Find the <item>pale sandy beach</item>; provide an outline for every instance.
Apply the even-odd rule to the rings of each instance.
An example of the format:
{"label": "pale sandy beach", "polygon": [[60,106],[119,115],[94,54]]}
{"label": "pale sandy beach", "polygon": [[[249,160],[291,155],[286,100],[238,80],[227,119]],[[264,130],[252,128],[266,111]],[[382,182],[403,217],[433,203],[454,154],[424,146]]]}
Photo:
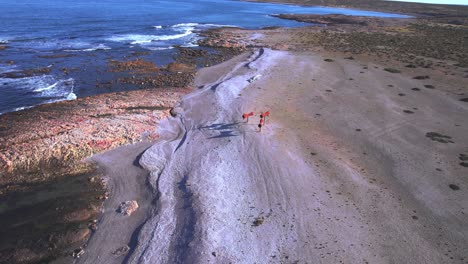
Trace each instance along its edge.
{"label": "pale sandy beach", "polygon": [[[7,23],[4,31],[18,36],[0,36],[2,100],[0,116],[0,264],[67,263],[334,263],[468,263],[468,6],[418,4],[368,0],[277,0],[209,1],[180,1],[101,3],[103,8],[82,3],[62,4],[30,3],[29,9],[18,2],[2,4],[16,19],[0,18]],[[55,17],[37,26],[36,17]],[[282,5],[245,2],[280,2],[294,5]],[[241,117],[252,112],[248,121]],[[268,110],[266,120],[259,117]]]}
{"label": "pale sandy beach", "polygon": [[[130,263],[442,263],[467,263],[465,247],[468,242],[466,207],[468,203],[466,169],[459,165],[458,155],[467,152],[468,132],[466,125],[467,104],[458,100],[450,91],[454,88],[435,77],[429,80],[413,80],[414,72],[395,74],[383,70],[384,66],[363,58],[348,61],[340,54],[278,51],[258,48],[255,53],[243,55],[223,64],[201,70],[197,76],[196,85],[200,88],[185,96],[175,110],[178,116],[159,123],[158,130],[162,138],[144,153],[139,161],[142,166],[150,171],[149,183],[159,197],[153,207],[143,208],[147,217],[138,237],[137,244],[126,259]],[[93,244],[101,232],[109,232],[114,226],[104,224],[91,239],[83,263],[93,263],[92,259],[110,263],[119,263],[124,259],[112,258],[109,252],[115,250],[116,243]],[[257,132],[258,114],[266,109],[272,113],[261,133]],[[451,137],[449,144],[435,141],[425,135],[429,132],[435,132]],[[242,122],[241,113],[253,111],[257,114],[248,124]],[[123,192],[117,192],[115,200],[125,200]],[[107,219],[123,217],[112,211]],[[130,230],[137,226],[135,221],[128,220]],[[428,82],[437,89],[427,89],[422,86]],[[323,61],[333,55],[333,62]],[[122,161],[128,157],[113,157]],[[256,75],[256,81],[248,82]]]}

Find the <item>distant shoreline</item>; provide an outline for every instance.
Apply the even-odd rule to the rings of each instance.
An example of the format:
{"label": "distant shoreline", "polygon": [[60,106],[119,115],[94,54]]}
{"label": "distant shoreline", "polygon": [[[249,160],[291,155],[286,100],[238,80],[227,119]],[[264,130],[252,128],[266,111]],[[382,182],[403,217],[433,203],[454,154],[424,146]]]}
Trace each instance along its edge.
{"label": "distant shoreline", "polygon": [[460,5],[432,4],[424,3],[402,2],[397,2],[381,0],[373,1],[375,0],[365,0],[353,1],[339,0],[327,1],[325,2],[321,0],[240,0],[242,1],[255,2],[274,3],[293,4],[305,6],[315,6],[338,7],[372,11],[385,12],[390,12],[415,16],[425,17],[426,16],[460,16],[468,14],[468,6]]}

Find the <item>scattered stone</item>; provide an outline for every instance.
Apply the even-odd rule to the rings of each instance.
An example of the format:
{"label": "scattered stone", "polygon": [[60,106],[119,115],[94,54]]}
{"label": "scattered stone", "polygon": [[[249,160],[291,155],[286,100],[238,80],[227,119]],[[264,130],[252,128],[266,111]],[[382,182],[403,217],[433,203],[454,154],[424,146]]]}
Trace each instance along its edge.
{"label": "scattered stone", "polygon": [[449,188],[455,191],[460,190],[460,187],[457,185],[453,184],[449,184]]}
{"label": "scattered stone", "polygon": [[462,161],[468,161],[468,155],[464,154],[459,154],[459,159]]}
{"label": "scattered stone", "polygon": [[407,94],[401,93],[397,94],[400,96],[405,96]]}
{"label": "scattered stone", "polygon": [[418,88],[413,88],[410,90],[416,91],[420,91],[422,89]]}
{"label": "scattered stone", "polygon": [[449,136],[443,135],[439,133],[435,132],[428,132],[427,134],[426,132],[426,137],[430,138],[431,140],[443,143],[455,143],[449,139],[451,139],[451,137]]}
{"label": "scattered stone", "polygon": [[109,197],[109,193],[107,190],[104,194],[97,197],[95,197],[99,200],[107,200]]}
{"label": "scattered stone", "polygon": [[116,249],[116,250],[112,252],[113,255],[118,256],[126,255],[129,251],[130,249],[131,248],[127,245],[120,247]]}
{"label": "scattered stone", "polygon": [[326,62],[332,62],[335,60],[331,59],[328,58],[323,60]]}
{"label": "scattered stone", "polygon": [[195,65],[184,64],[184,63],[173,62],[169,64],[168,64],[166,68],[168,71],[173,72],[181,72],[179,73],[186,72],[193,72],[195,69]]}
{"label": "scattered stone", "polygon": [[422,80],[426,79],[430,79],[430,77],[426,75],[427,76],[417,76],[412,79]]}
{"label": "scattered stone", "polygon": [[249,79],[248,80],[249,83],[251,83],[259,79],[262,75],[260,74],[258,74],[254,76]]}
{"label": "scattered stone", "polygon": [[119,209],[119,211],[121,214],[129,216],[139,208],[137,201],[133,200],[131,201],[126,201],[121,203]]}
{"label": "scattered stone", "polygon": [[412,114],[415,112],[408,110],[403,110],[404,113],[408,114]]}
{"label": "scattered stone", "polygon": [[109,61],[110,72],[124,72],[126,71],[138,74],[157,72],[159,69],[153,62],[142,60],[144,59],[135,59],[137,60],[123,61],[119,61],[113,60]]}
{"label": "scattered stone", "polygon": [[418,217],[414,215],[413,214],[412,219],[417,220],[418,220]]}
{"label": "scattered stone", "polygon": [[97,219],[95,219],[91,221],[88,224],[88,228],[93,231],[96,231],[98,228],[97,223]]}
{"label": "scattered stone", "polygon": [[432,85],[424,85],[424,87],[429,89],[433,89],[436,88]]}
{"label": "scattered stone", "polygon": [[257,217],[253,222],[252,226],[256,227],[262,225],[264,222],[264,217]]}
{"label": "scattered stone", "polygon": [[411,68],[416,68],[418,67],[412,64],[409,64],[404,67]]}
{"label": "scattered stone", "polygon": [[344,59],[350,60],[354,60],[354,57],[352,56],[348,56],[350,57],[345,57]]}
{"label": "scattered stone", "polygon": [[460,153],[458,158],[462,161],[468,161],[468,155],[462,153],[461,155]]}
{"label": "scattered stone", "polygon": [[216,252],[212,252],[212,256],[216,257]]}
{"label": "scattered stone", "polygon": [[468,167],[468,162],[461,162],[460,165],[464,167]]}
{"label": "scattered stone", "polygon": [[468,98],[464,98],[460,99],[460,101],[464,102],[468,102]]}
{"label": "scattered stone", "polygon": [[80,258],[85,252],[83,248],[81,247],[77,249],[75,249],[72,253],[72,257],[76,258]]}
{"label": "scattered stone", "polygon": [[174,108],[172,107],[169,112],[172,117],[176,117],[177,115],[177,114]]}
{"label": "scattered stone", "polygon": [[384,72],[385,71],[392,73],[401,73],[401,71],[397,69],[393,68],[384,68]]}

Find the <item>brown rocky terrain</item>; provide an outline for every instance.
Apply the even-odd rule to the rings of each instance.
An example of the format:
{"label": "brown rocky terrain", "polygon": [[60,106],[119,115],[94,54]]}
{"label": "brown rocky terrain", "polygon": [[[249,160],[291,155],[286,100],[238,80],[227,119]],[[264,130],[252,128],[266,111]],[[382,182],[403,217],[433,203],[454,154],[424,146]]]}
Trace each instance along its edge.
{"label": "brown rocky terrain", "polygon": [[256,37],[252,37],[253,31],[238,29],[216,29],[205,33],[206,38],[201,42],[205,45],[220,46],[224,45],[231,46],[231,43],[248,47],[255,46],[266,46],[274,49],[296,51],[314,51],[323,50],[331,52],[344,52],[351,55],[366,54],[379,58],[383,61],[399,61],[409,68],[436,68],[448,75],[456,74],[468,76],[465,71],[468,66],[468,27],[464,25],[447,24],[445,20],[437,18],[424,18],[402,19],[385,18],[351,17],[343,15],[306,15],[282,14],[277,17],[318,24],[317,25],[288,29],[279,28],[256,30]]}
{"label": "brown rocky terrain", "polygon": [[309,6],[324,6],[346,8],[350,8],[386,12],[393,12],[405,14],[413,14],[419,16],[437,16],[441,17],[460,16],[465,16],[465,20],[468,12],[468,6],[445,5],[441,4],[428,4],[405,2],[398,2],[382,0],[246,0],[250,2],[263,2],[280,3],[295,4]]}
{"label": "brown rocky terrain", "polygon": [[181,88],[173,89],[159,90],[153,89],[107,94],[39,106],[32,109],[9,113],[0,116],[0,188],[2,192],[35,182],[41,182],[62,175],[78,174],[91,170],[92,166],[81,161],[95,153],[104,151],[114,147],[144,140],[153,140],[157,138],[156,129],[157,122],[169,115],[169,110],[178,99],[190,90]]}
{"label": "brown rocky terrain", "polygon": [[[188,48],[178,47],[178,54],[174,58],[177,63],[181,63],[191,65],[196,65],[199,67],[206,67],[218,64],[228,60],[246,51],[245,47],[242,45],[233,44],[235,45],[205,45],[202,39],[199,44],[202,47],[198,49],[192,49]],[[204,32],[198,33],[202,36],[204,36]]]}
{"label": "brown rocky terrain", "polygon": [[[173,62],[165,66],[158,66],[154,62],[138,57],[148,53],[136,52],[122,61],[112,60],[108,61],[108,72],[125,73],[121,77],[105,83],[97,83],[96,86],[107,86],[117,84],[129,84],[140,90],[105,94],[37,106],[33,108],[0,115],[0,211],[0,263],[40,263],[54,261],[61,263],[67,263],[83,254],[85,242],[101,223],[102,215],[100,211],[104,200],[113,196],[114,189],[105,184],[108,179],[102,169],[96,170],[95,162],[83,162],[94,154],[120,146],[142,141],[146,144],[158,138],[157,127],[158,122],[170,115],[170,110],[181,97],[190,91],[196,68],[218,63],[238,54],[243,50],[230,48],[204,48],[196,49],[178,48],[178,53]],[[34,68],[6,73],[8,78],[19,78],[50,73],[50,68]],[[72,55],[64,54],[41,56],[45,58],[64,58]],[[132,215],[131,221],[138,223],[145,213],[143,210],[138,218]],[[74,68],[62,68],[65,75]],[[128,230],[130,236],[133,231]],[[10,65],[15,63],[9,60]]]}

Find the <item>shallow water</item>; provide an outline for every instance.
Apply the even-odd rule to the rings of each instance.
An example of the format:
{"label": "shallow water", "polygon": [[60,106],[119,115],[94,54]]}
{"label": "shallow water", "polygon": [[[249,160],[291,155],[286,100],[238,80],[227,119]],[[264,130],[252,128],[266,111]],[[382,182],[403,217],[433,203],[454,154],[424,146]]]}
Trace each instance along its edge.
{"label": "shallow water", "polygon": [[[146,59],[154,61],[158,66],[171,62],[175,53],[174,46],[194,47],[198,38],[197,31],[209,28],[223,26],[237,26],[247,28],[259,28],[269,26],[295,27],[304,25],[303,23],[275,18],[268,15],[279,13],[305,13],[326,14],[333,13],[370,16],[398,16],[400,15],[345,9],[257,3],[225,0],[208,0],[190,1],[186,0],[166,1],[131,0],[115,1],[105,0],[101,1],[79,0],[75,1],[31,0],[0,0],[0,24],[0,45],[8,46],[0,54],[0,114],[6,112],[20,109],[38,104],[114,91],[113,88],[103,89],[95,87],[98,82],[113,80],[114,76],[106,71],[108,59],[125,59],[134,51],[152,51]],[[51,73],[12,79],[3,74],[9,72],[49,66]],[[117,87],[116,89],[135,89],[135,87]]]}
{"label": "shallow water", "polygon": [[68,232],[87,228],[88,219],[72,220],[64,220],[66,216],[76,211],[83,210],[90,212],[90,216],[96,216],[97,212],[88,209],[92,207],[97,207],[102,203],[95,198],[105,192],[98,184],[92,184],[87,181],[94,174],[84,174],[76,176],[65,176],[47,183],[41,183],[28,187],[26,191],[11,192],[1,197],[0,204],[0,263],[13,263],[11,258],[15,250],[26,249],[33,251],[43,257],[56,257],[61,255],[70,244],[59,241],[62,236]]}

